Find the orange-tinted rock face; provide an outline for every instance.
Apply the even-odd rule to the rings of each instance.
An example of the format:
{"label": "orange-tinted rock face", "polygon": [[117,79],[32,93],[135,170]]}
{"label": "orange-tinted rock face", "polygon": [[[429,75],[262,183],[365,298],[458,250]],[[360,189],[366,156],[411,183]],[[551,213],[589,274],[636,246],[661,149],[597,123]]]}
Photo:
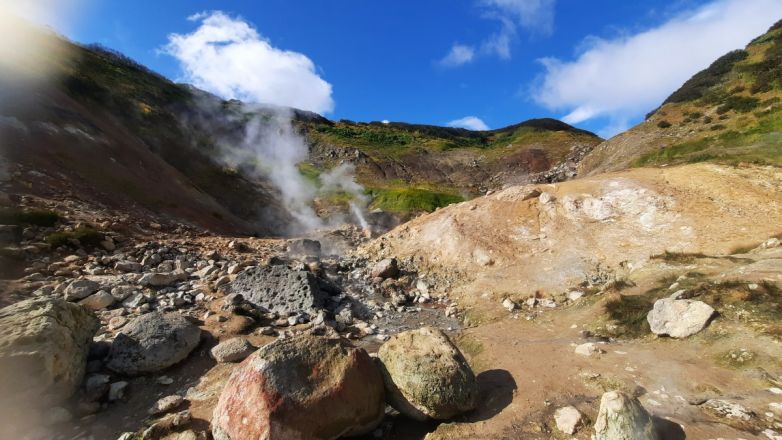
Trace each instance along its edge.
{"label": "orange-tinted rock face", "polygon": [[237,369],[226,384],[214,412],[212,427],[216,439],[246,440],[269,439],[334,439],[343,435],[367,433],[379,423],[384,413],[384,398],[382,377],[376,365],[363,349],[355,348],[342,341],[308,336],[276,341],[253,354]]}

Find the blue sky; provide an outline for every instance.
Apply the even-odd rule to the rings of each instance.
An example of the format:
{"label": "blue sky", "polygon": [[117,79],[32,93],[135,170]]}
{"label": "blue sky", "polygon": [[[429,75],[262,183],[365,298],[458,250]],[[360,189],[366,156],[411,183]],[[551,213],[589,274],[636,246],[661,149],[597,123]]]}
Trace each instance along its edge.
{"label": "blue sky", "polygon": [[120,51],[172,79],[191,82],[224,96],[308,107],[333,119],[386,120],[443,125],[456,120],[467,126],[497,128],[535,117],[556,117],[607,136],[634,124],[686,79],[729,49],[742,47],[782,16],[782,0],[645,0],[446,0],[377,2],[365,0],[153,1],[76,0],[71,20],[52,25],[71,38],[84,43],[97,42]]}

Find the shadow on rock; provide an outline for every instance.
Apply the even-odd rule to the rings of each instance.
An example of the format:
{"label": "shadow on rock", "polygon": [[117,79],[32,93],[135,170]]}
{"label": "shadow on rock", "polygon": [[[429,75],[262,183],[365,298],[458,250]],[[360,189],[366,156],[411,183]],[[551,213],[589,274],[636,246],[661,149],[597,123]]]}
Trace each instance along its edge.
{"label": "shadow on rock", "polygon": [[682,427],[678,424],[669,420],[655,416],[652,416],[652,422],[658,438],[668,440],[684,440],[686,437]]}
{"label": "shadow on rock", "polygon": [[492,369],[478,374],[477,379],[480,394],[478,406],[474,413],[467,417],[472,421],[483,421],[491,418],[499,413],[512,402],[513,396],[517,386],[515,381],[511,374],[506,370],[498,369]]}

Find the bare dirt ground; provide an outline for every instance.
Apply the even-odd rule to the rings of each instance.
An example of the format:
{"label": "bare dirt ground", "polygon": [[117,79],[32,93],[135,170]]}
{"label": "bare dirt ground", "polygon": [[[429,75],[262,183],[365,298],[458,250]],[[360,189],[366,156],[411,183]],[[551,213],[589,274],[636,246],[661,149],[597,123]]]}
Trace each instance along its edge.
{"label": "bare dirt ground", "polygon": [[[479,408],[448,424],[415,423],[391,413],[381,427],[382,439],[514,439],[589,438],[602,392],[621,388],[637,396],[656,419],[664,439],[775,439],[768,430],[782,432],[782,406],[768,406],[782,401],[782,351],[782,295],[775,286],[782,285],[782,247],[759,248],[760,244],[781,232],[782,172],[772,168],[699,165],[666,169],[642,169],[557,184],[516,187],[447,208],[409,222],[359,248],[354,255],[374,259],[395,255],[403,266],[428,280],[434,293],[445,294],[457,302],[459,322],[446,320],[444,308],[432,306],[399,319],[395,327],[400,330],[433,323],[447,327],[477,374],[481,392]],[[243,334],[258,348],[275,338],[251,331],[241,316],[221,311],[222,292],[214,291],[215,299],[191,313],[205,331],[201,345],[183,362],[157,374],[129,379],[126,398],[61,427],[63,438],[111,439],[151,422],[146,413],[158,398],[173,394],[185,395],[193,420],[186,429],[208,432],[213,407],[235,364],[215,364],[208,352],[218,341]],[[608,307],[634,297],[653,301],[681,288],[713,306],[719,313],[705,330],[687,339],[657,338],[640,321],[631,319],[639,311],[630,307],[612,315]],[[226,258],[254,263],[285,253],[286,239],[241,238],[251,251],[238,253],[228,245],[237,238],[166,226],[162,230],[131,222],[120,232],[136,241],[152,240],[170,245],[218,252]],[[562,435],[554,426],[554,410],[573,404],[585,417],[575,436]],[[718,398],[745,408],[749,418],[728,417],[707,411],[704,401]],[[71,218],[100,222],[93,214],[52,201],[51,206]],[[576,344],[597,342],[603,353],[587,357],[574,353]],[[381,342],[367,337],[353,341],[373,353]],[[351,243],[337,239],[328,246],[349,252]],[[507,298],[518,306],[510,312],[501,304]],[[579,299],[568,299],[568,292],[583,292]],[[174,380],[166,386],[158,380],[165,376]],[[295,329],[307,331],[307,323]]]}

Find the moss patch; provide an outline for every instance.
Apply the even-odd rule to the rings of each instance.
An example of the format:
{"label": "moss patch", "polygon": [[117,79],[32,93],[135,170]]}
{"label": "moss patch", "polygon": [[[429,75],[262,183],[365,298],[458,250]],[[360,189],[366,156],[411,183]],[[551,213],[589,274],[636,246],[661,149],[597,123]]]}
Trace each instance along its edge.
{"label": "moss patch", "polygon": [[367,192],[374,198],[370,207],[381,209],[385,211],[400,213],[415,212],[430,212],[453,203],[464,201],[464,198],[458,195],[427,190],[419,188],[396,188],[392,189],[369,189]]}

